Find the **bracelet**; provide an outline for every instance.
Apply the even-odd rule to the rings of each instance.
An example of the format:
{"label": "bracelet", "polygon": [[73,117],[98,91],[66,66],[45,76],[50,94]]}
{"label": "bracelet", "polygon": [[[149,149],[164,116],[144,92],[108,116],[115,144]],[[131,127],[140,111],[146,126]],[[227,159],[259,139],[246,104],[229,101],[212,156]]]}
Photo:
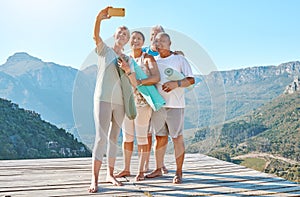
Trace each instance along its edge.
{"label": "bracelet", "polygon": [[131,72],[130,72],[126,75],[129,76],[133,73]]}
{"label": "bracelet", "polygon": [[181,87],[181,80],[178,80],[177,83],[178,87]]}

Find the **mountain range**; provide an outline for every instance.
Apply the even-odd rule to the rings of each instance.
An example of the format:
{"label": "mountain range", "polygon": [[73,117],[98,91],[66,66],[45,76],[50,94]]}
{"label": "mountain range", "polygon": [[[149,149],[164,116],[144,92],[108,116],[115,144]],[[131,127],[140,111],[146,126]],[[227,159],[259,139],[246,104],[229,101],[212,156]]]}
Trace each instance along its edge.
{"label": "mountain range", "polygon": [[8,58],[5,64],[0,66],[0,97],[11,101],[18,104],[20,107],[34,111],[41,114],[42,119],[46,120],[69,131],[74,130],[74,124],[72,110],[72,99],[73,83],[76,76],[77,70],[73,68],[60,65],[50,62],[44,62],[40,59],[33,57],[26,53],[20,52],[22,53],[16,53]]}
{"label": "mountain range", "polygon": [[[65,129],[73,134],[78,138],[89,138],[88,143],[93,141],[91,136],[94,136],[94,131],[92,111],[92,98],[97,70],[95,65],[93,64],[80,70],[50,62],[45,62],[24,52],[20,52],[10,56],[4,64],[0,66],[0,97],[11,101],[26,109],[32,110],[40,114],[43,119]],[[203,127],[215,125],[247,113],[252,110],[257,108],[280,95],[294,78],[295,76],[299,76],[300,70],[300,61],[294,61],[281,64],[277,66],[273,65],[252,67],[227,71],[214,71],[207,75],[197,76],[203,80],[191,91],[187,91],[186,96],[187,103],[186,110],[185,129],[198,129]]]}
{"label": "mountain range", "polygon": [[194,96],[188,94],[187,99],[197,97],[197,101],[194,103],[198,105],[198,110],[195,110],[195,105],[191,105],[191,110],[186,110],[194,113],[199,113],[197,124],[199,125],[195,125],[195,121],[187,121],[191,124],[190,128],[195,127],[201,128],[202,127],[214,125],[244,114],[252,110],[257,108],[266,102],[270,101],[283,93],[287,86],[293,81],[295,76],[300,76],[300,62],[298,61],[283,63],[277,66],[262,66],[245,68],[236,70],[213,72],[208,75],[203,76],[203,81],[198,87],[194,89]]}

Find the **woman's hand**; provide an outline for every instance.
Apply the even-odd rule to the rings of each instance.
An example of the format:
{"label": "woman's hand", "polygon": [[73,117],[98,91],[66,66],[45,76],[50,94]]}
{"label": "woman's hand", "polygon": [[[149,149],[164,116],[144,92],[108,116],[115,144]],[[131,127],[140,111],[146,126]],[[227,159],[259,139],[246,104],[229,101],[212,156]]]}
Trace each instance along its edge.
{"label": "woman's hand", "polygon": [[118,64],[121,69],[125,71],[124,72],[128,75],[131,73],[130,67],[128,62],[125,60],[124,59],[124,58],[120,56],[118,59]]}
{"label": "woman's hand", "polygon": [[105,8],[99,12],[96,19],[99,21],[106,19],[108,19],[112,17],[108,15],[108,9],[112,7],[110,6],[109,6]]}

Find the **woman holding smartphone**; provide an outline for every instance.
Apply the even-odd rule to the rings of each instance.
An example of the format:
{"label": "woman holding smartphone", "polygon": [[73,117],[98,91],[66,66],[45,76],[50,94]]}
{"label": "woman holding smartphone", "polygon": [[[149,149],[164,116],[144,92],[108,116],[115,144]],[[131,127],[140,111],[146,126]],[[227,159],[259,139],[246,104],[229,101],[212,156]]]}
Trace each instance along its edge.
{"label": "woman holding smartphone", "polygon": [[[97,78],[94,96],[94,118],[96,134],[93,151],[92,174],[91,184],[88,190],[89,192],[94,193],[98,191],[98,182],[99,172],[102,165],[104,155],[107,146],[108,171],[107,172],[106,181],[118,186],[123,184],[113,176],[117,147],[117,141],[122,123],[125,115],[125,113],[122,86],[121,82],[128,80],[129,88],[131,91],[131,86],[129,82],[136,83],[135,74],[131,74],[131,70],[129,64],[120,56],[123,56],[123,49],[129,40],[130,36],[130,33],[127,27],[123,26],[118,27],[114,35],[114,43],[113,47],[107,46],[100,37],[100,25],[102,21],[110,18],[111,17],[108,13],[109,7],[107,7],[100,11],[96,18],[94,29],[94,38],[96,46],[96,52],[99,57]],[[123,74],[120,77],[121,69]],[[124,81],[119,79],[123,77]]]}

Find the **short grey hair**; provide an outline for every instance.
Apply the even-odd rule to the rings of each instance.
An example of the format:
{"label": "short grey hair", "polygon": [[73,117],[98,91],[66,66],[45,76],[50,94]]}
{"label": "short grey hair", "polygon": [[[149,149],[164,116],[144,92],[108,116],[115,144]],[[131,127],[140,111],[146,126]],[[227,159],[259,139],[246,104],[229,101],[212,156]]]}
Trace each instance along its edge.
{"label": "short grey hair", "polygon": [[152,31],[155,30],[160,30],[161,32],[165,32],[164,28],[160,25],[157,25],[152,27]]}
{"label": "short grey hair", "polygon": [[170,42],[171,40],[171,39],[169,35],[170,34],[168,34],[164,32],[161,32],[157,34],[156,37],[160,36],[164,36],[168,38]]}

